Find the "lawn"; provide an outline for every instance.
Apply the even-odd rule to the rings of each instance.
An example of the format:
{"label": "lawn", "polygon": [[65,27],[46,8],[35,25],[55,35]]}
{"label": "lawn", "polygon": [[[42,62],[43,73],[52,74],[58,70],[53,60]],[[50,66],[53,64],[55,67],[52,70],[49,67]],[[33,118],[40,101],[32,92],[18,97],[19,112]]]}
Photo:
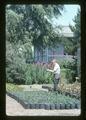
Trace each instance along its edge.
{"label": "lawn", "polygon": [[18,91],[23,91],[23,87],[19,87],[19,85],[12,84],[10,83],[6,83],[6,91],[12,92],[13,91],[17,92]]}

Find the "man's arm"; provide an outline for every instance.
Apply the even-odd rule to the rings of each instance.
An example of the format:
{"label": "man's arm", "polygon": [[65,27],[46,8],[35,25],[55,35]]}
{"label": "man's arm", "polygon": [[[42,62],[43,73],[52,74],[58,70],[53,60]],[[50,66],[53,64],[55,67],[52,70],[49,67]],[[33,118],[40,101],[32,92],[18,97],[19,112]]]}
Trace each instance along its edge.
{"label": "man's arm", "polygon": [[52,72],[54,72],[54,70],[48,69],[47,70],[47,71]]}
{"label": "man's arm", "polygon": [[46,70],[50,72],[55,72],[59,70],[59,66],[57,65],[55,65],[53,70],[49,69]]}

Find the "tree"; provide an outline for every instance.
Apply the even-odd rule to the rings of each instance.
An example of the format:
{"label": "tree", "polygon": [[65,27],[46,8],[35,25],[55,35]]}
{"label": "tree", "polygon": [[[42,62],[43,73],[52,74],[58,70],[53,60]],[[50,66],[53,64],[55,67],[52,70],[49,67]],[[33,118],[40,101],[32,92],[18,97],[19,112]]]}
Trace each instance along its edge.
{"label": "tree", "polygon": [[74,37],[71,41],[73,45],[73,49],[72,47],[74,55],[77,51],[77,48],[81,47],[80,46],[81,33],[81,29],[80,18],[80,10],[79,8],[76,16],[75,15],[73,22],[74,20],[75,25],[73,26],[70,25],[70,29],[74,32]]}
{"label": "tree", "polygon": [[80,50],[79,52],[80,47],[81,33],[81,26],[80,19],[80,15],[81,13],[79,8],[76,16],[75,15],[73,22],[74,20],[75,25],[73,26],[70,25],[71,30],[74,32],[74,38],[72,40],[73,48],[72,46],[73,52],[73,53],[75,56],[77,52],[77,55],[78,53],[76,61],[77,67],[77,74],[80,78],[81,72],[80,74],[81,70],[80,72],[80,65],[81,67],[80,62]]}
{"label": "tree", "polygon": [[[57,17],[62,14],[61,13],[60,11],[63,10],[63,6],[61,5],[7,5],[6,8],[6,40],[9,41],[12,46],[13,51],[18,52],[19,48],[21,48],[23,46],[22,52],[24,53],[21,53],[26,55],[24,55],[24,59],[29,55],[27,54],[31,54],[31,47],[32,45],[40,47],[43,47],[49,45],[49,46],[54,44],[54,46],[59,39],[57,39],[58,37],[58,35],[54,33],[51,22],[49,21],[52,21],[52,17]],[[26,47],[27,46],[29,47]]]}
{"label": "tree", "polygon": [[[7,7],[7,11],[10,12],[8,11],[10,8],[12,12],[16,14],[15,17],[16,15],[21,16],[22,19],[21,20],[18,24],[17,28],[16,26],[16,32],[17,30],[16,37],[18,33],[18,38],[17,43],[20,39],[24,44],[26,42],[25,38],[26,32],[28,33],[28,39],[30,38],[32,42],[32,44],[40,47],[41,45],[44,46],[42,45],[47,45],[51,43],[53,43],[53,37],[54,39],[56,35],[55,34],[53,31],[52,24],[48,21],[52,21],[51,20],[54,15],[56,17],[62,14],[61,13],[60,11],[63,10],[63,6],[61,5],[21,5],[23,6],[19,5],[10,5],[8,9]],[[56,41],[58,40],[54,40],[54,44]]]}
{"label": "tree", "polygon": [[[25,69],[26,63],[25,61],[29,54],[30,55],[31,53],[31,47],[32,45],[40,47],[45,47],[43,46],[54,44],[59,41],[55,38],[59,36],[53,32],[53,28],[51,22],[50,22],[52,17],[55,16],[61,15],[60,11],[63,10],[63,6],[61,5],[10,5],[8,6],[7,4],[6,9],[6,60],[7,70],[6,68],[7,77],[8,81],[12,81],[13,79],[17,80],[19,79],[20,84],[21,82],[21,78],[24,83],[25,79]],[[29,59],[31,59],[30,57]]]}
{"label": "tree", "polygon": [[80,36],[81,34],[80,25],[81,27],[80,22],[80,9],[78,9],[77,14],[75,16],[73,20],[75,24],[74,26],[70,25],[69,26],[71,30],[74,34],[74,37],[70,38],[67,38],[63,36],[61,36],[60,41],[64,46],[65,53],[67,53],[71,55],[76,55],[77,49],[78,48],[80,47]]}

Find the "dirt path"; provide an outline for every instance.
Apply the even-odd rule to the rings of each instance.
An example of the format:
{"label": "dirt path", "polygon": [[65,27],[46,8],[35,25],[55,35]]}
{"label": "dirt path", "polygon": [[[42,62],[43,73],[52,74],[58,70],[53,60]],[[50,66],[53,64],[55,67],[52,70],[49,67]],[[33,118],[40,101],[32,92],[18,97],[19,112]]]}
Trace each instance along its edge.
{"label": "dirt path", "polygon": [[48,110],[40,109],[42,110],[38,109],[40,110],[32,109],[34,110],[30,109],[24,109],[17,101],[6,95],[6,115],[11,116],[76,116],[80,115],[80,110],[75,109],[71,110]]}

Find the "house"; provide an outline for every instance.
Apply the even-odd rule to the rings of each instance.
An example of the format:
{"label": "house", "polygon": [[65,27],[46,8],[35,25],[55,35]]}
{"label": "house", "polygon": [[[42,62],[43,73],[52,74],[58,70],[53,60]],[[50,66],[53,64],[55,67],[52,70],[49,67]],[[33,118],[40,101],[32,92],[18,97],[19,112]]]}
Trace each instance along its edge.
{"label": "house", "polygon": [[[52,48],[48,47],[44,49],[40,49],[36,47],[34,47],[34,61],[36,62],[40,61],[38,62],[49,62],[51,59],[56,58],[61,59],[59,58],[64,58],[68,57],[64,55],[64,46],[63,45],[59,43],[56,47],[53,48],[52,46]],[[74,37],[74,35],[70,28],[68,27],[70,26],[61,26],[58,32],[59,32],[59,37],[63,36],[68,38],[73,37]],[[58,26],[55,30],[56,33],[58,29]],[[69,57],[71,57],[70,55]]]}

